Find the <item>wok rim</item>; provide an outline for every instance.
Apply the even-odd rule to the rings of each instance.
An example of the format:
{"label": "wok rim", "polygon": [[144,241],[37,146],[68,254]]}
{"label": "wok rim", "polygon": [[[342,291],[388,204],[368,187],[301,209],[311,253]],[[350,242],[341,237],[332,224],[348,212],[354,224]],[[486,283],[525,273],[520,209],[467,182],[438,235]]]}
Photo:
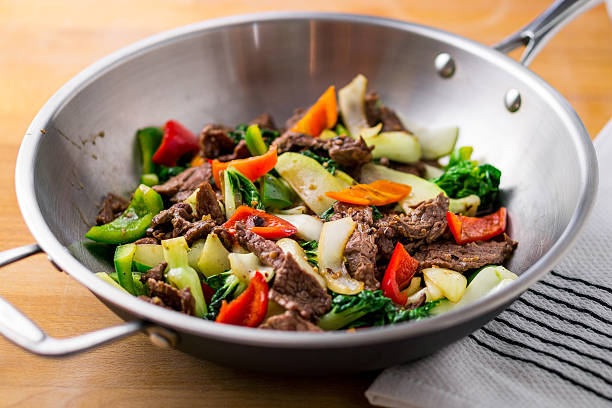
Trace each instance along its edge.
{"label": "wok rim", "polygon": [[[318,12],[293,12],[282,11],[238,15],[203,21],[162,32],[133,43],[102,58],[80,72],[57,91],[38,112],[28,128],[20,146],[15,171],[16,194],[22,215],[30,231],[41,247],[56,264],[100,298],[139,318],[182,332],[226,342],[261,347],[295,349],[342,348],[371,345],[411,339],[458,326],[493,312],[511,302],[552,268],[569,249],[579,235],[592,208],[595,199],[598,179],[598,167],[594,148],[587,131],[571,105],[550,85],[533,72],[500,52],[472,40],[438,29],[413,23],[386,18],[355,14]],[[495,294],[464,307],[429,319],[361,330],[351,333],[345,331],[317,333],[269,331],[219,324],[161,308],[144,302],[105,283],[84,266],[59,242],[46,223],[36,199],[33,170],[40,139],[45,136],[41,131],[75,94],[109,70],[130,59],[166,44],[220,28],[248,24],[291,20],[312,20],[366,24],[396,29],[435,39],[492,63],[518,77],[547,100],[555,110],[566,114],[561,116],[577,149],[582,184],[577,207],[561,236],[543,256],[520,275],[518,279]]]}

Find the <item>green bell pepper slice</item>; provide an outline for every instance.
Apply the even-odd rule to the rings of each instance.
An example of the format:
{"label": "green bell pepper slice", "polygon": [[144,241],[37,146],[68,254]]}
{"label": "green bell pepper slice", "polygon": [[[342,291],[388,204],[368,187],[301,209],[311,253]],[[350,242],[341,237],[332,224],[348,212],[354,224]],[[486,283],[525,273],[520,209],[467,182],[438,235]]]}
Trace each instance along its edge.
{"label": "green bell pepper slice", "polygon": [[163,132],[160,128],[154,127],[147,127],[137,131],[137,138],[141,154],[142,172],[141,183],[150,186],[158,183],[160,179],[156,179],[152,176],[157,174],[157,166],[153,163],[152,158],[162,142],[163,136]]}
{"label": "green bell pepper slice", "polygon": [[153,217],[163,210],[163,201],[160,195],[151,188],[141,184],[136,190],[129,206],[118,218],[107,224],[92,227],[85,235],[85,237],[98,242],[110,244],[123,244],[131,242],[143,237],[150,224]]}
{"label": "green bell pepper slice", "polygon": [[269,150],[265,143],[263,139],[262,134],[257,124],[248,127],[245,133],[245,142],[249,151],[252,156],[257,156],[265,154]]}
{"label": "green bell pepper slice", "polygon": [[131,270],[133,257],[136,250],[136,244],[129,244],[125,245],[117,246],[114,256],[114,264],[117,275],[118,283],[131,294],[136,295],[136,289],[135,289]]}
{"label": "green bell pepper slice", "polygon": [[293,205],[293,195],[291,190],[278,178],[270,174],[267,174],[263,176],[261,183],[261,198],[263,203],[266,208],[275,209],[283,209]]}

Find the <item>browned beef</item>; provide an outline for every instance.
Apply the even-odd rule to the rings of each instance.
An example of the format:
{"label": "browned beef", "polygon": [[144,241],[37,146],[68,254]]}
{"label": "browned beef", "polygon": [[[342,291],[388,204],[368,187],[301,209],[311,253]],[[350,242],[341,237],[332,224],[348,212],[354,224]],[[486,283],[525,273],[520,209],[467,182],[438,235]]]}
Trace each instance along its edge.
{"label": "browned beef", "polygon": [[417,299],[410,303],[404,306],[404,309],[409,310],[411,310],[421,306],[425,304],[426,300],[426,296],[427,297],[425,293],[422,293]]}
{"label": "browned beef", "polygon": [[147,230],[147,235],[161,241],[162,240],[184,236],[189,246],[196,240],[205,236],[211,232],[216,225],[214,221],[209,217],[205,217],[201,220],[197,220],[192,211],[192,207],[187,203],[180,202],[175,204],[170,208],[159,213],[152,220],[151,225]]}
{"label": "browned beef", "polygon": [[396,114],[393,110],[380,103],[378,94],[374,92],[369,92],[365,98],[365,104],[366,116],[369,126],[374,126],[380,122],[384,123],[383,124],[382,132],[398,131],[407,131]]}
{"label": "browned beef", "polygon": [[249,151],[247,146],[245,140],[241,140],[234,148],[231,154],[222,155],[216,158],[223,162],[251,157],[250,151]]}
{"label": "browned beef", "polygon": [[305,109],[297,108],[299,109],[295,109],[293,115],[286,121],[285,126],[287,130],[288,130],[292,129],[295,124],[305,115],[306,111]]}
{"label": "browned beef", "polygon": [[171,202],[178,202],[183,201],[189,197],[202,183],[209,181],[212,176],[212,170],[210,164],[206,162],[200,166],[188,168],[176,176],[171,178],[163,184],[154,186],[153,189],[160,194],[170,199]]}
{"label": "browned beef", "polygon": [[327,153],[327,141],[305,134],[291,131],[287,131],[273,141],[273,145],[276,145],[278,149],[278,153],[291,152],[298,152],[305,149],[310,149],[317,153]]}
{"label": "browned beef", "polygon": [[313,317],[322,315],[329,310],[331,303],[331,298],[327,293],[326,289],[311,275],[303,271],[290,253],[282,255],[279,267],[275,267],[275,276],[273,285],[269,293],[271,299],[288,310],[296,310],[304,319],[309,319]]}
{"label": "browned beef", "polygon": [[97,225],[101,225],[109,223],[121,215],[128,207],[130,202],[122,197],[116,195],[112,193],[108,193],[103,202],[96,220]]}
{"label": "browned beef", "polygon": [[212,187],[208,182],[205,182],[200,185],[196,198],[196,216],[200,219],[206,215],[210,215],[211,219],[217,224],[221,224],[226,220],[222,212],[215,192]]}
{"label": "browned beef", "polygon": [[377,248],[375,240],[377,231],[373,228],[363,223],[357,223],[356,228],[349,239],[345,248],[344,254],[347,260],[348,271],[353,278],[364,283],[366,290],[375,290],[379,288],[380,284],[376,277],[377,272],[376,268]]}
{"label": "browned beef", "polygon": [[309,319],[315,315],[322,315],[330,308],[331,298],[327,293],[325,288],[312,276],[301,269],[291,254],[284,254],[280,248],[274,242],[265,239],[247,229],[243,223],[237,223],[235,237],[239,244],[256,254],[262,263],[271,266],[275,269],[275,276],[273,285],[270,291],[270,298],[288,310],[296,310],[304,319]]}
{"label": "browned beef", "polygon": [[381,219],[376,222],[377,236],[376,242],[378,246],[379,260],[387,260],[394,248],[396,242],[401,242],[404,244],[409,244],[408,249],[410,250],[424,243],[430,243],[436,240],[442,236],[447,228],[446,213],[448,211],[449,199],[442,193],[435,198],[424,202],[420,204],[409,214],[399,214],[386,215]]}
{"label": "browned beef", "polygon": [[170,308],[165,305],[162,299],[156,296],[152,297],[144,296],[138,296],[138,298],[148,303],[150,303],[154,305],[170,309]]}
{"label": "browned beef", "polygon": [[361,136],[358,141],[348,136],[339,136],[327,142],[329,156],[341,166],[346,169],[353,169],[358,168],[362,165],[371,161],[373,147],[369,148]]}
{"label": "browned beef", "polygon": [[153,298],[157,297],[161,299],[163,303],[174,310],[181,311],[189,315],[195,315],[195,300],[189,288],[179,290],[164,282],[152,279],[150,279],[146,282],[150,292],[150,297]]}
{"label": "browned beef", "polygon": [[371,207],[367,206],[363,206],[336,201],[333,205],[334,213],[330,216],[329,220],[331,221],[347,217],[351,217],[355,222],[359,223],[363,223],[369,226],[373,225],[373,211]]}
{"label": "browned beef", "polygon": [[362,138],[358,141],[356,141],[350,137],[343,135],[330,140],[323,140],[313,136],[297,132],[287,131],[272,143],[278,147],[278,153],[289,152],[297,152],[308,149],[319,155],[328,156],[335,161],[342,167],[348,170],[356,169],[368,162],[372,160],[371,150]]}
{"label": "browned beef", "polygon": [[159,241],[156,239],[152,237],[144,237],[134,242],[134,244],[140,245],[145,244],[159,244]]}
{"label": "browned beef", "polygon": [[258,125],[260,129],[278,130],[272,117],[272,116],[267,113],[264,113],[249,122],[249,125]]}
{"label": "browned beef", "polygon": [[232,236],[226,228],[222,226],[215,226],[212,231],[211,233],[216,234],[219,238],[224,246],[228,251],[232,251],[234,240],[233,236]]}
{"label": "browned beef", "polygon": [[299,314],[293,311],[286,311],[285,313],[269,317],[266,321],[259,326],[259,328],[264,329],[291,331],[301,331],[320,332],[323,330],[309,321],[301,318]]}
{"label": "browned beef", "polygon": [[199,144],[205,158],[215,159],[222,155],[228,154],[232,153],[236,144],[229,134],[232,130],[232,129],[223,125],[209,124],[204,127],[199,136]]}
{"label": "browned beef", "polygon": [[450,240],[431,243],[421,246],[412,256],[420,262],[420,269],[437,266],[462,272],[488,265],[497,264],[501,264],[513,251],[516,247],[517,243],[513,241],[505,234],[488,241],[480,241],[459,245]]}
{"label": "browned beef", "polygon": [[167,262],[163,262],[150,269],[144,274],[140,277],[141,282],[146,283],[150,279],[161,281],[163,280],[163,274],[167,266]]}

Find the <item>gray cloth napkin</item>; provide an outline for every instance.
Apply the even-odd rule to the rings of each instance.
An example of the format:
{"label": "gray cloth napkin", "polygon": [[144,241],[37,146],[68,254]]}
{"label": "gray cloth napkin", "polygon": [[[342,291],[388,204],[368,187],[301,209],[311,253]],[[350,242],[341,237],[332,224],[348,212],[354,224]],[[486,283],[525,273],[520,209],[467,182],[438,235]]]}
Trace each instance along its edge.
{"label": "gray cloth napkin", "polygon": [[560,264],[543,279],[527,291],[505,311],[480,330],[428,357],[383,371],[366,392],[370,404],[389,407],[434,407],[438,408],[487,407],[612,407],[612,120],[597,137],[595,142],[600,168],[600,186],[594,210],[579,240]]}

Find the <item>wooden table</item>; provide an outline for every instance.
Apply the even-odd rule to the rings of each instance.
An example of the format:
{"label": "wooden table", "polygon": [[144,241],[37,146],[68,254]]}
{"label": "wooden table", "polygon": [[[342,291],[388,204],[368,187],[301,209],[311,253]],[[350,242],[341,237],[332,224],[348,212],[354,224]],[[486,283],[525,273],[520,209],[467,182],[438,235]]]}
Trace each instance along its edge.
{"label": "wooden table", "polygon": [[[21,138],[34,115],[52,93],[83,68],[111,51],[154,33],[200,20],[234,14],[269,10],[304,9],[364,13],[403,19],[439,27],[491,44],[530,20],[547,6],[549,0],[468,0],[397,1],[339,0],[283,1],[276,0],[184,1],[174,2],[158,0],[56,1],[2,0],[0,5],[0,185],[4,193],[0,195],[0,250],[33,242],[18,209],[14,189],[14,166]],[[319,378],[291,378],[256,374],[225,368],[173,351],[166,351],[153,347],[144,335],[139,335],[79,356],[56,360],[35,357],[0,338],[0,406],[114,406],[118,404],[133,406],[299,406],[322,407],[368,405],[362,394],[378,373]],[[594,138],[612,114],[612,30],[605,8],[601,4],[581,17],[558,34],[532,64],[532,68],[561,92],[575,108]],[[12,302],[52,335],[61,337],[74,335],[115,324],[120,321],[91,294],[67,275],[56,271],[42,254],[1,270],[0,294]]]}

